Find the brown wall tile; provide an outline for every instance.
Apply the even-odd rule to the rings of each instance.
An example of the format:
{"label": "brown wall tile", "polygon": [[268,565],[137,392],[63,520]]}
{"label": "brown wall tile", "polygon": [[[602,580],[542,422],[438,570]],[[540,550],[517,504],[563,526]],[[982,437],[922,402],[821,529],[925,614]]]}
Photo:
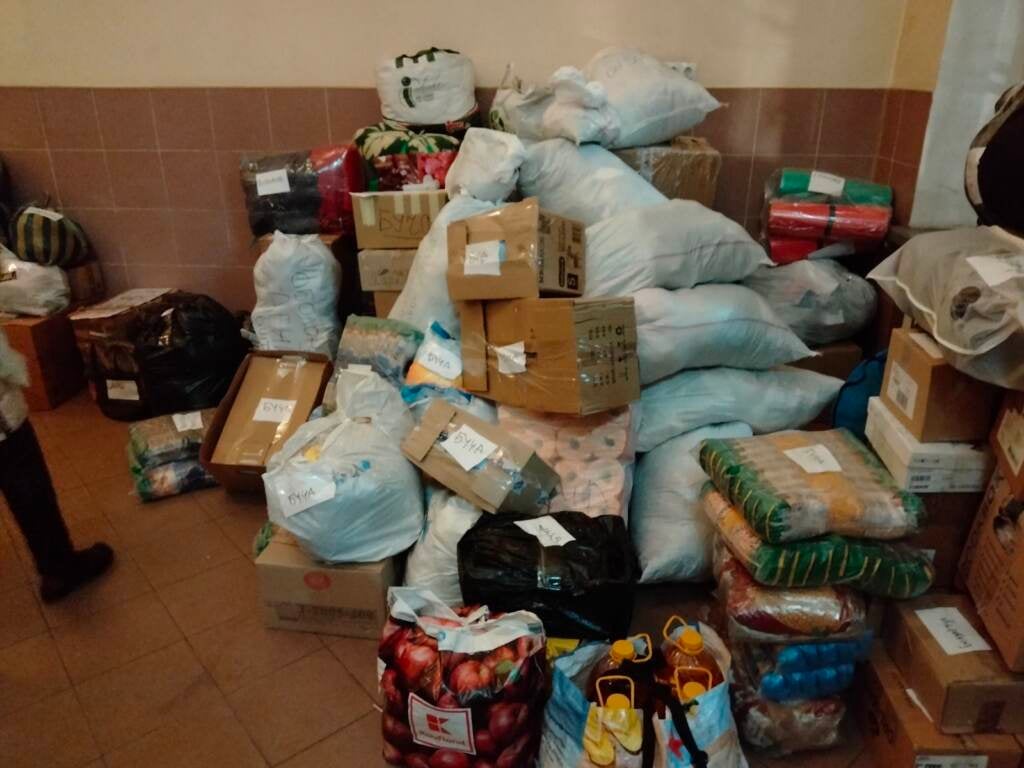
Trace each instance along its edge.
{"label": "brown wall tile", "polygon": [[72,149],[100,149],[102,145],[92,90],[84,88],[47,88],[38,90],[38,101],[49,148]]}
{"label": "brown wall tile", "polygon": [[126,266],[120,265],[116,265],[105,263],[101,263],[105,289],[108,296],[116,295],[131,287],[133,287],[128,279]]}
{"label": "brown wall tile", "polygon": [[217,165],[217,154],[212,151],[164,151],[161,155],[167,187],[169,203],[172,208],[197,209],[222,209],[220,181]]}
{"label": "brown wall tile", "polygon": [[375,89],[353,88],[328,88],[328,112],[330,141],[335,144],[350,143],[357,129],[379,122],[381,119],[379,99]]}
{"label": "brown wall tile", "polygon": [[118,207],[137,208],[158,208],[167,206],[167,194],[162,171],[159,152],[154,151],[112,151],[106,153],[115,203]]}
{"label": "brown wall tile", "polygon": [[258,88],[222,88],[208,90],[213,120],[216,149],[232,150],[267,151],[271,149],[270,127],[266,91]]}
{"label": "brown wall tile", "polygon": [[746,216],[750,179],[752,168],[752,157],[723,156],[718,179],[714,209],[739,222],[743,221]]}
{"label": "brown wall tile", "polygon": [[120,245],[122,234],[119,224],[117,211],[111,209],[89,208],[82,209],[66,208],[62,211],[81,225],[87,235],[92,251],[102,264],[123,265],[123,259]]}
{"label": "brown wall tile", "polygon": [[893,219],[896,224],[909,224],[912,210],[918,172],[918,167],[914,165],[908,165],[898,162],[893,162],[889,183],[893,189],[894,202],[893,209]]}
{"label": "brown wall tile", "polygon": [[761,156],[796,155],[815,155],[821,122],[823,99],[823,91],[818,89],[764,89],[761,95],[754,154]]}
{"label": "brown wall tile", "polygon": [[818,155],[852,155],[873,156],[876,152],[881,128],[885,91],[878,89],[833,89],[825,92],[823,117],[820,142],[818,148]]}
{"label": "brown wall tile", "polygon": [[176,264],[178,260],[175,244],[174,221],[173,211],[167,209],[117,210],[119,230],[121,234],[120,243],[123,260],[128,264]]}
{"label": "brown wall tile", "polygon": [[161,149],[208,149],[213,147],[213,138],[210,114],[210,107],[205,90],[192,88],[170,88],[166,89],[153,89],[151,93],[159,145]]}
{"label": "brown wall tile", "polygon": [[152,104],[150,98],[150,92],[146,89],[130,89],[112,88],[108,89],[95,89],[94,94],[103,144],[106,149],[153,149],[157,147]]}
{"label": "brown wall tile", "polygon": [[255,242],[255,238],[250,228],[247,211],[243,210],[231,210],[226,213],[228,232],[228,244],[229,254],[226,260],[227,264],[251,267],[254,263],[252,249]]}
{"label": "brown wall tile", "polygon": [[880,131],[879,144],[877,152],[878,156],[891,160],[895,151],[896,140],[905,91],[901,90],[890,89],[886,94],[883,106],[883,117]]}
{"label": "brown wall tile", "polygon": [[179,265],[171,264],[128,264],[127,269],[127,275],[131,286],[146,288],[183,287],[185,268]]}
{"label": "brown wall tile", "polygon": [[246,209],[245,195],[240,178],[240,159],[244,153],[235,151],[218,151],[216,160],[221,189],[221,194],[223,205],[226,210]]}
{"label": "brown wall tile", "polygon": [[69,207],[109,207],[114,205],[104,152],[100,151],[85,151],[53,150],[51,155],[57,187],[61,204]]}
{"label": "brown wall tile", "polygon": [[46,141],[42,125],[42,121],[36,101],[35,89],[25,88],[0,88],[0,149],[19,148],[19,149],[46,148]]}
{"label": "brown wall tile", "polygon": [[216,270],[214,286],[217,294],[230,309],[251,309],[255,304],[255,292],[252,272],[252,268],[238,267],[230,267]]}
{"label": "brown wall tile", "polygon": [[15,203],[42,202],[49,198],[52,205],[60,205],[48,152],[44,150],[1,150],[0,157],[7,169],[11,182]]}
{"label": "brown wall tile", "polygon": [[228,258],[228,242],[226,216],[223,211],[189,210],[173,210],[174,229],[178,260],[182,265],[198,265],[217,266],[225,264]]}
{"label": "brown wall tile", "polygon": [[712,89],[712,93],[723,105],[708,115],[705,120],[694,129],[694,135],[706,137],[710,143],[724,155],[751,155],[754,150],[754,143],[757,124],[760,93],[759,89],[730,88],[732,89]]}
{"label": "brown wall tile", "polygon": [[481,125],[485,127],[489,125],[489,114],[497,89],[495,88],[478,88],[475,89],[476,98],[479,110]]}
{"label": "brown wall tile", "polygon": [[875,160],[872,177],[873,180],[878,183],[888,184],[890,178],[892,167],[892,160],[878,156]]}
{"label": "brown wall tile", "polygon": [[833,173],[840,176],[864,179],[871,179],[873,171],[875,158],[871,156],[819,156],[815,165],[817,169]]}
{"label": "brown wall tile", "polygon": [[284,88],[267,90],[268,97],[273,148],[278,151],[288,151],[306,149],[326,145],[329,141],[325,89]]}
{"label": "brown wall tile", "polygon": [[893,159],[906,164],[915,165],[920,162],[931,105],[931,93],[916,91],[909,91],[904,94]]}

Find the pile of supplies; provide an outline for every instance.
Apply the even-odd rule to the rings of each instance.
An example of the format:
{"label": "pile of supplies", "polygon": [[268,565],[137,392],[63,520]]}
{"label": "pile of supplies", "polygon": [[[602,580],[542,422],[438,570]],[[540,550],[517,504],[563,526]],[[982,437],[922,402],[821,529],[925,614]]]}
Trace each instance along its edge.
{"label": "pile of supplies", "polygon": [[134,423],[129,427],[128,460],[138,496],[142,501],[151,501],[211,486],[216,482],[199,461],[200,448],[205,434],[213,418],[213,409],[166,415]]}

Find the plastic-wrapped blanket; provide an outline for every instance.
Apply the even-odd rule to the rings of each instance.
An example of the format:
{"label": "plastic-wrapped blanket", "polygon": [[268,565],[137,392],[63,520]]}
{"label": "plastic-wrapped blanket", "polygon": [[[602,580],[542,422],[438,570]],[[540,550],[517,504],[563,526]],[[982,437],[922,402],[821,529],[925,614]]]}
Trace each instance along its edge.
{"label": "plastic-wrapped blanket", "polygon": [[634,294],[637,322],[638,354],[642,384],[648,384],[684,369],[727,365],[747,369],[766,369],[814,355],[757,293],[738,285],[702,285],[691,289],[684,288],[673,291],[657,288],[643,289]]}
{"label": "plastic-wrapped blanket", "polygon": [[153,501],[216,485],[216,480],[203,468],[197,457],[173,461],[159,465],[146,467],[130,460],[130,469],[133,476],[136,492],[142,501]]}
{"label": "plastic-wrapped blanket", "polygon": [[888,471],[870,450],[845,429],[810,432],[788,431],[747,438],[708,440],[703,444],[700,454],[701,465],[721,493],[742,513],[761,539],[770,543],[796,541],[830,533],[859,538],[896,539],[916,533],[926,513],[921,498],[899,488]]}
{"label": "plastic-wrapped blanket", "polygon": [[137,463],[142,467],[152,467],[184,459],[197,458],[205,432],[212,420],[215,410],[211,408],[200,411],[160,416],[131,424],[128,429],[130,449]]}
{"label": "plastic-wrapped blanket", "polygon": [[340,368],[352,365],[368,365],[376,373],[399,387],[404,380],[405,374],[423,340],[423,333],[410,325],[399,321],[363,316],[350,316],[347,321],[337,349],[336,362]]}
{"label": "plastic-wrapped blanket", "polygon": [[460,497],[444,489],[434,488],[429,491],[426,522],[419,539],[407,556],[404,582],[406,586],[417,587],[431,591],[442,601],[452,606],[461,605],[463,601],[459,581],[458,557],[457,548],[462,537],[477,521],[483,512]]}
{"label": "plastic-wrapped blanket", "polygon": [[408,184],[421,184],[430,180],[436,181],[439,186],[445,184],[447,175],[459,152],[460,140],[455,136],[415,129],[399,122],[385,119],[379,123],[362,128],[355,133],[354,142],[363,157],[372,170],[373,177],[368,186],[375,191],[400,191]]}

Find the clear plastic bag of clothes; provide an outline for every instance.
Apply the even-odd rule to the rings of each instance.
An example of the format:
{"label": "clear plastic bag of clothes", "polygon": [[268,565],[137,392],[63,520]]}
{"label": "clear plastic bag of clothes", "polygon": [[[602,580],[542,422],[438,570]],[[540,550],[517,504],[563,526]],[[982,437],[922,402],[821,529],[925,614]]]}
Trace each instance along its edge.
{"label": "clear plastic bag of clothes", "polygon": [[870,632],[854,638],[781,645],[754,643],[732,643],[735,665],[745,667],[746,677],[761,696],[771,701],[784,702],[826,698],[846,691],[853,683],[856,664],[869,656],[873,638]]}
{"label": "clear plastic bag of clothes", "polygon": [[780,198],[792,201],[839,203],[892,207],[893,192],[890,186],[862,179],[845,177],[818,170],[790,167],[786,167],[777,170],[770,174],[765,183],[765,200]]}
{"label": "clear plastic bag of clothes", "polygon": [[345,325],[337,351],[336,362],[339,367],[347,367],[351,365],[367,365],[376,373],[398,386],[402,385],[405,374],[424,338],[423,333],[403,321],[361,316],[350,316]]}
{"label": "clear plastic bag of clothes", "polygon": [[130,459],[130,467],[133,477],[136,492],[141,500],[148,502],[214,486],[216,481],[199,462],[198,457],[174,461],[154,466],[144,467]]}
{"label": "clear plastic bag of clothes", "polygon": [[458,496],[440,488],[429,488],[426,521],[419,539],[409,552],[406,562],[404,581],[406,586],[429,590],[442,601],[453,606],[462,605],[464,601],[460,590],[457,547],[462,537],[479,519],[484,512]]}
{"label": "clear plastic bag of clothes", "polygon": [[830,533],[859,538],[898,539],[915,533],[924,519],[925,509],[920,497],[899,488],[888,471],[867,447],[845,429],[810,432],[790,431],[745,438],[709,440],[703,444],[700,455],[702,467],[719,490],[746,518],[761,539],[770,543],[796,541]]}
{"label": "clear plastic bag of clothes", "polygon": [[204,435],[212,420],[215,410],[211,408],[205,410],[164,415],[131,424],[128,429],[130,449],[137,463],[143,467],[152,467],[180,460],[198,457]]}
{"label": "clear plastic bag of clothes", "polygon": [[360,129],[355,134],[354,143],[371,169],[372,177],[367,186],[376,191],[400,191],[408,184],[421,184],[431,179],[441,186],[445,185],[448,172],[456,159],[460,148],[460,139],[456,135],[415,128],[397,121],[385,119],[378,123]]}
{"label": "clear plastic bag of clothes", "polygon": [[742,670],[736,668],[736,683],[733,687],[734,712],[743,742],[770,755],[781,756],[804,751],[828,749],[840,743],[842,739],[841,725],[846,713],[845,697],[837,696],[780,703],[766,699],[746,682]]}

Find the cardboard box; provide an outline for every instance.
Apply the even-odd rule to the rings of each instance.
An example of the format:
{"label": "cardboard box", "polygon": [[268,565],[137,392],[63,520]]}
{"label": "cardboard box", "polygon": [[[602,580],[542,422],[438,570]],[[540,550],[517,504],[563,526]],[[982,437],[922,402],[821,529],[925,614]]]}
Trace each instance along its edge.
{"label": "cardboard box", "polygon": [[0,332],[4,332],[12,348],[24,357],[30,383],[23,391],[30,411],[51,410],[70,398],[82,389],[85,383],[82,360],[76,343],[74,331],[68,313],[62,312],[46,317],[21,317],[0,321]]}
{"label": "cardboard box", "polygon": [[926,511],[926,521],[917,533],[905,539],[905,543],[926,552],[931,557],[935,571],[932,589],[951,589],[955,586],[960,559],[978,509],[984,497],[984,493],[930,493],[922,496]]}
{"label": "cardboard box", "polygon": [[1003,476],[1017,498],[1024,498],[1024,393],[1017,391],[1007,391],[990,438],[990,442]]}
{"label": "cardboard box", "polygon": [[951,734],[999,732],[1010,733],[1024,732],[1024,676],[1008,671],[999,654],[990,644],[969,598],[963,595],[933,593],[911,601],[892,602],[886,624],[885,646],[906,684],[915,691],[922,705],[942,732]]}
{"label": "cardboard box", "polygon": [[635,311],[632,298],[607,299],[530,299],[464,303],[461,307],[463,373],[463,388],[501,403],[541,411],[584,415],[623,406],[640,398],[640,388]]}
{"label": "cardboard box", "polygon": [[389,587],[398,583],[395,557],[372,563],[328,564],[315,562],[288,532],[279,530],[255,562],[263,607],[264,621],[267,627],[371,639],[377,640],[388,615],[386,598]]}
{"label": "cardboard box", "polygon": [[859,346],[852,342],[846,341],[820,346],[813,350],[819,354],[815,357],[810,357],[791,363],[792,366],[839,378],[845,381],[856,367],[864,358],[863,352]]}
{"label": "cardboard box", "polygon": [[322,401],[324,391],[334,368],[325,356],[306,352],[256,351],[250,353],[241,364],[225,396],[217,408],[200,450],[201,464],[225,487],[238,490],[263,491],[262,476],[267,460],[308,418],[313,409]]}
{"label": "cardboard box", "polygon": [[361,290],[368,292],[400,292],[405,285],[416,251],[415,249],[371,249],[358,252],[358,261]]}
{"label": "cardboard box", "polygon": [[377,318],[387,318],[402,291],[378,291],[373,293],[374,305],[374,313]]}
{"label": "cardboard box", "polygon": [[926,443],[916,439],[879,397],[869,399],[868,415],[864,434],[901,489],[923,494],[936,493],[979,493],[984,491],[995,464],[991,449],[984,443],[950,443],[946,442]]}
{"label": "cardboard box", "polygon": [[721,154],[702,137],[678,136],[670,144],[615,150],[617,156],[667,197],[694,200],[710,208],[714,205],[721,162]]}
{"label": "cardboard box", "polygon": [[447,193],[441,189],[428,191],[390,192],[370,192],[352,193],[357,244],[360,249],[415,249],[429,230],[440,209],[447,201]]}
{"label": "cardboard box", "polygon": [[881,397],[890,410],[915,438],[923,442],[964,442],[981,441],[987,438],[998,406],[999,389],[962,373],[946,362],[934,340],[923,332],[903,328],[893,331],[882,386]]}
{"label": "cardboard box", "polygon": [[959,579],[973,599],[982,620],[1008,667],[1015,671],[1024,672],[1024,522],[1022,518],[1024,502],[1017,498],[998,466],[990,482],[966,544],[960,565]]}
{"label": "cardboard box", "polygon": [[95,303],[103,299],[105,292],[105,285],[101,266],[99,262],[94,260],[78,266],[65,270],[69,285],[72,306],[77,307]]}
{"label": "cardboard box", "polygon": [[[403,440],[402,450],[406,457],[432,478],[480,508],[490,512],[511,512],[534,513],[543,508],[559,484],[559,476],[529,447],[496,425],[485,422],[441,399],[435,399],[431,403],[418,426]],[[514,470],[505,469],[510,463]],[[468,462],[478,460],[476,466]]]}
{"label": "cardboard box", "polygon": [[535,298],[542,295],[561,296],[582,296],[584,287],[584,224],[540,210],[537,198],[529,198],[521,202],[452,223],[448,228],[448,265],[447,280],[450,297],[455,301],[494,299]]}
{"label": "cardboard box", "polygon": [[997,734],[949,735],[941,733],[915,700],[916,692],[909,688],[900,676],[896,667],[883,650],[876,648],[869,662],[861,666],[854,692],[853,705],[864,742],[872,758],[870,765],[891,768],[1018,768],[1022,758],[1022,747],[1014,736]]}

